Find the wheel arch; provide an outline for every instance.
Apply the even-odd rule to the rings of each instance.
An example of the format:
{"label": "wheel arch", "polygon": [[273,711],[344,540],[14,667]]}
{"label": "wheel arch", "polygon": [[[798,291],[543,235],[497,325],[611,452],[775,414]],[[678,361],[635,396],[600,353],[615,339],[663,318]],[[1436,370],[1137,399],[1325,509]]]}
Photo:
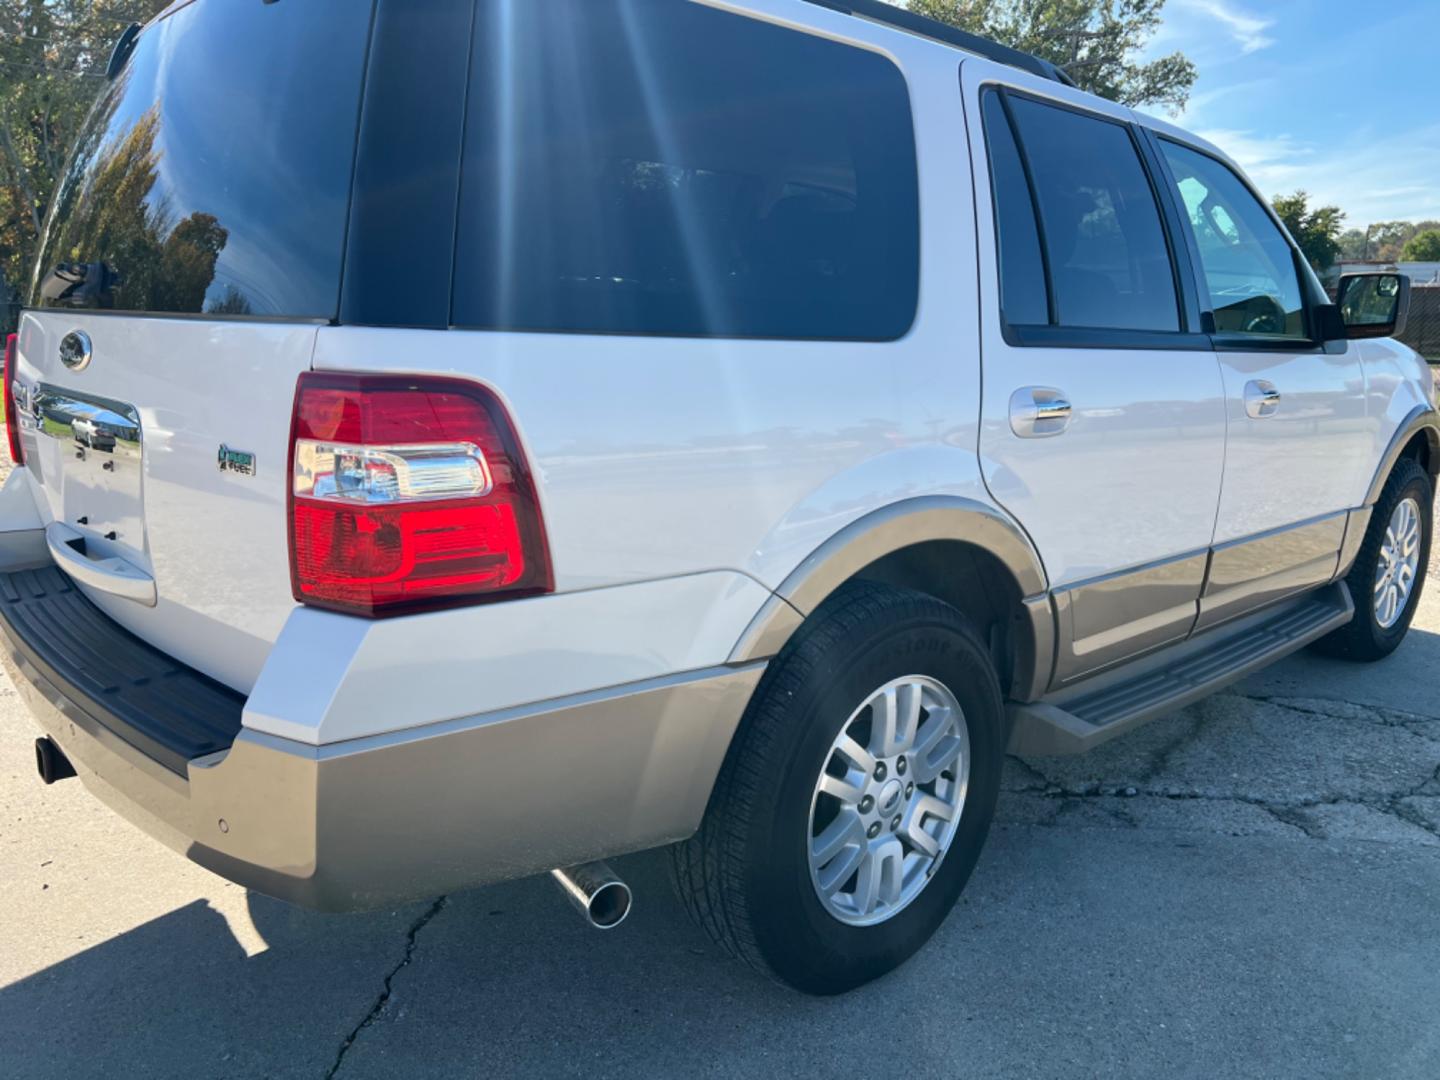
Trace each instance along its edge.
{"label": "wheel arch", "polygon": [[787,576],[747,629],[729,659],[733,664],[774,656],[812,613],[840,587],[853,580],[865,580],[923,591],[955,606],[968,616],[990,643],[1003,686],[1011,697],[1027,701],[1040,694],[1049,680],[1054,658],[1054,623],[1043,564],[1026,534],[1008,517],[989,504],[957,496],[929,496],[899,501],[860,517],[827,539]]}
{"label": "wheel arch", "polygon": [[1440,475],[1440,414],[1428,404],[1416,405],[1397,427],[1385,454],[1379,463],[1364,502],[1365,507],[1371,507],[1376,503],[1387,480],[1401,458],[1413,458],[1425,469],[1433,484]]}

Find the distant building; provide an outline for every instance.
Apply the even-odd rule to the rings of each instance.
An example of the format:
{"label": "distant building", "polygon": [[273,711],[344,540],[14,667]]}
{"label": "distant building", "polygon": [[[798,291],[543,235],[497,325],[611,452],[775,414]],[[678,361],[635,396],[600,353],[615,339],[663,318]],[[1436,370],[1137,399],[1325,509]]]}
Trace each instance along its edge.
{"label": "distant building", "polygon": [[1413,286],[1440,285],[1440,262],[1389,262],[1373,260],[1363,260],[1343,259],[1334,264],[1324,275],[1325,284],[1330,287],[1343,273],[1350,273],[1384,271],[1397,271],[1410,277]]}

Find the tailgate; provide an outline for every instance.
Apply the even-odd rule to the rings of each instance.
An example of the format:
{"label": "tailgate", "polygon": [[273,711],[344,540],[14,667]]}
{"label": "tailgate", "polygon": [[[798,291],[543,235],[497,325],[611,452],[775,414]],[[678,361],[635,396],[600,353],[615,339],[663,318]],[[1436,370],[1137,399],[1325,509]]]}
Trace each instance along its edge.
{"label": "tailgate", "polygon": [[80,137],[47,226],[29,307],[21,322],[15,391],[26,461],[52,518],[52,550],[92,601],[146,642],[235,689],[248,693],[293,604],[289,581],[285,498],[290,416],[297,376],[309,366],[317,328],[336,318],[362,82],[369,37],[370,5],[362,0],[317,0],[280,4],[196,0],[147,25],[121,73],[106,86]]}
{"label": "tailgate", "polygon": [[[48,513],[83,537],[85,554],[95,560],[118,558],[155,580],[155,607],[82,583],[88,596],[112,618],[160,650],[239,690],[248,691],[293,604],[289,580],[285,491],[291,405],[297,375],[308,367],[317,328],[312,326],[250,324],[33,312],[22,318],[16,396],[22,403],[21,426],[26,465],[39,483]],[[61,342],[72,333],[86,333],[92,344],[92,359],[82,373],[69,373],[58,360]],[[230,468],[220,468],[222,447],[232,451]],[[235,464],[235,454],[248,455],[249,472]]]}

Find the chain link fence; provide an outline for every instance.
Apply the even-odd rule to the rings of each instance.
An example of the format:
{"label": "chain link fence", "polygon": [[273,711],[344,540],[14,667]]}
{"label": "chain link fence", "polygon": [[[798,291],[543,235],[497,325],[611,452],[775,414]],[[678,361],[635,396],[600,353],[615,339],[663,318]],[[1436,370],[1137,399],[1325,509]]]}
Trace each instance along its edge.
{"label": "chain link fence", "polygon": [[1405,331],[1400,340],[1413,348],[1432,363],[1440,364],[1440,284],[1428,283],[1412,287],[1408,321]]}

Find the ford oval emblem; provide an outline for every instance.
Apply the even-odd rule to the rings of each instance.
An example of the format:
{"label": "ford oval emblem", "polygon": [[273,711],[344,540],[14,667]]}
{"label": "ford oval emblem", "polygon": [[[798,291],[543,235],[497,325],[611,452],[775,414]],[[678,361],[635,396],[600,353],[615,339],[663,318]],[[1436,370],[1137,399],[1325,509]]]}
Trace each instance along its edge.
{"label": "ford oval emblem", "polygon": [[73,371],[83,370],[90,362],[92,354],[91,340],[84,331],[76,330],[67,334],[62,340],[59,347],[60,359],[67,368]]}

